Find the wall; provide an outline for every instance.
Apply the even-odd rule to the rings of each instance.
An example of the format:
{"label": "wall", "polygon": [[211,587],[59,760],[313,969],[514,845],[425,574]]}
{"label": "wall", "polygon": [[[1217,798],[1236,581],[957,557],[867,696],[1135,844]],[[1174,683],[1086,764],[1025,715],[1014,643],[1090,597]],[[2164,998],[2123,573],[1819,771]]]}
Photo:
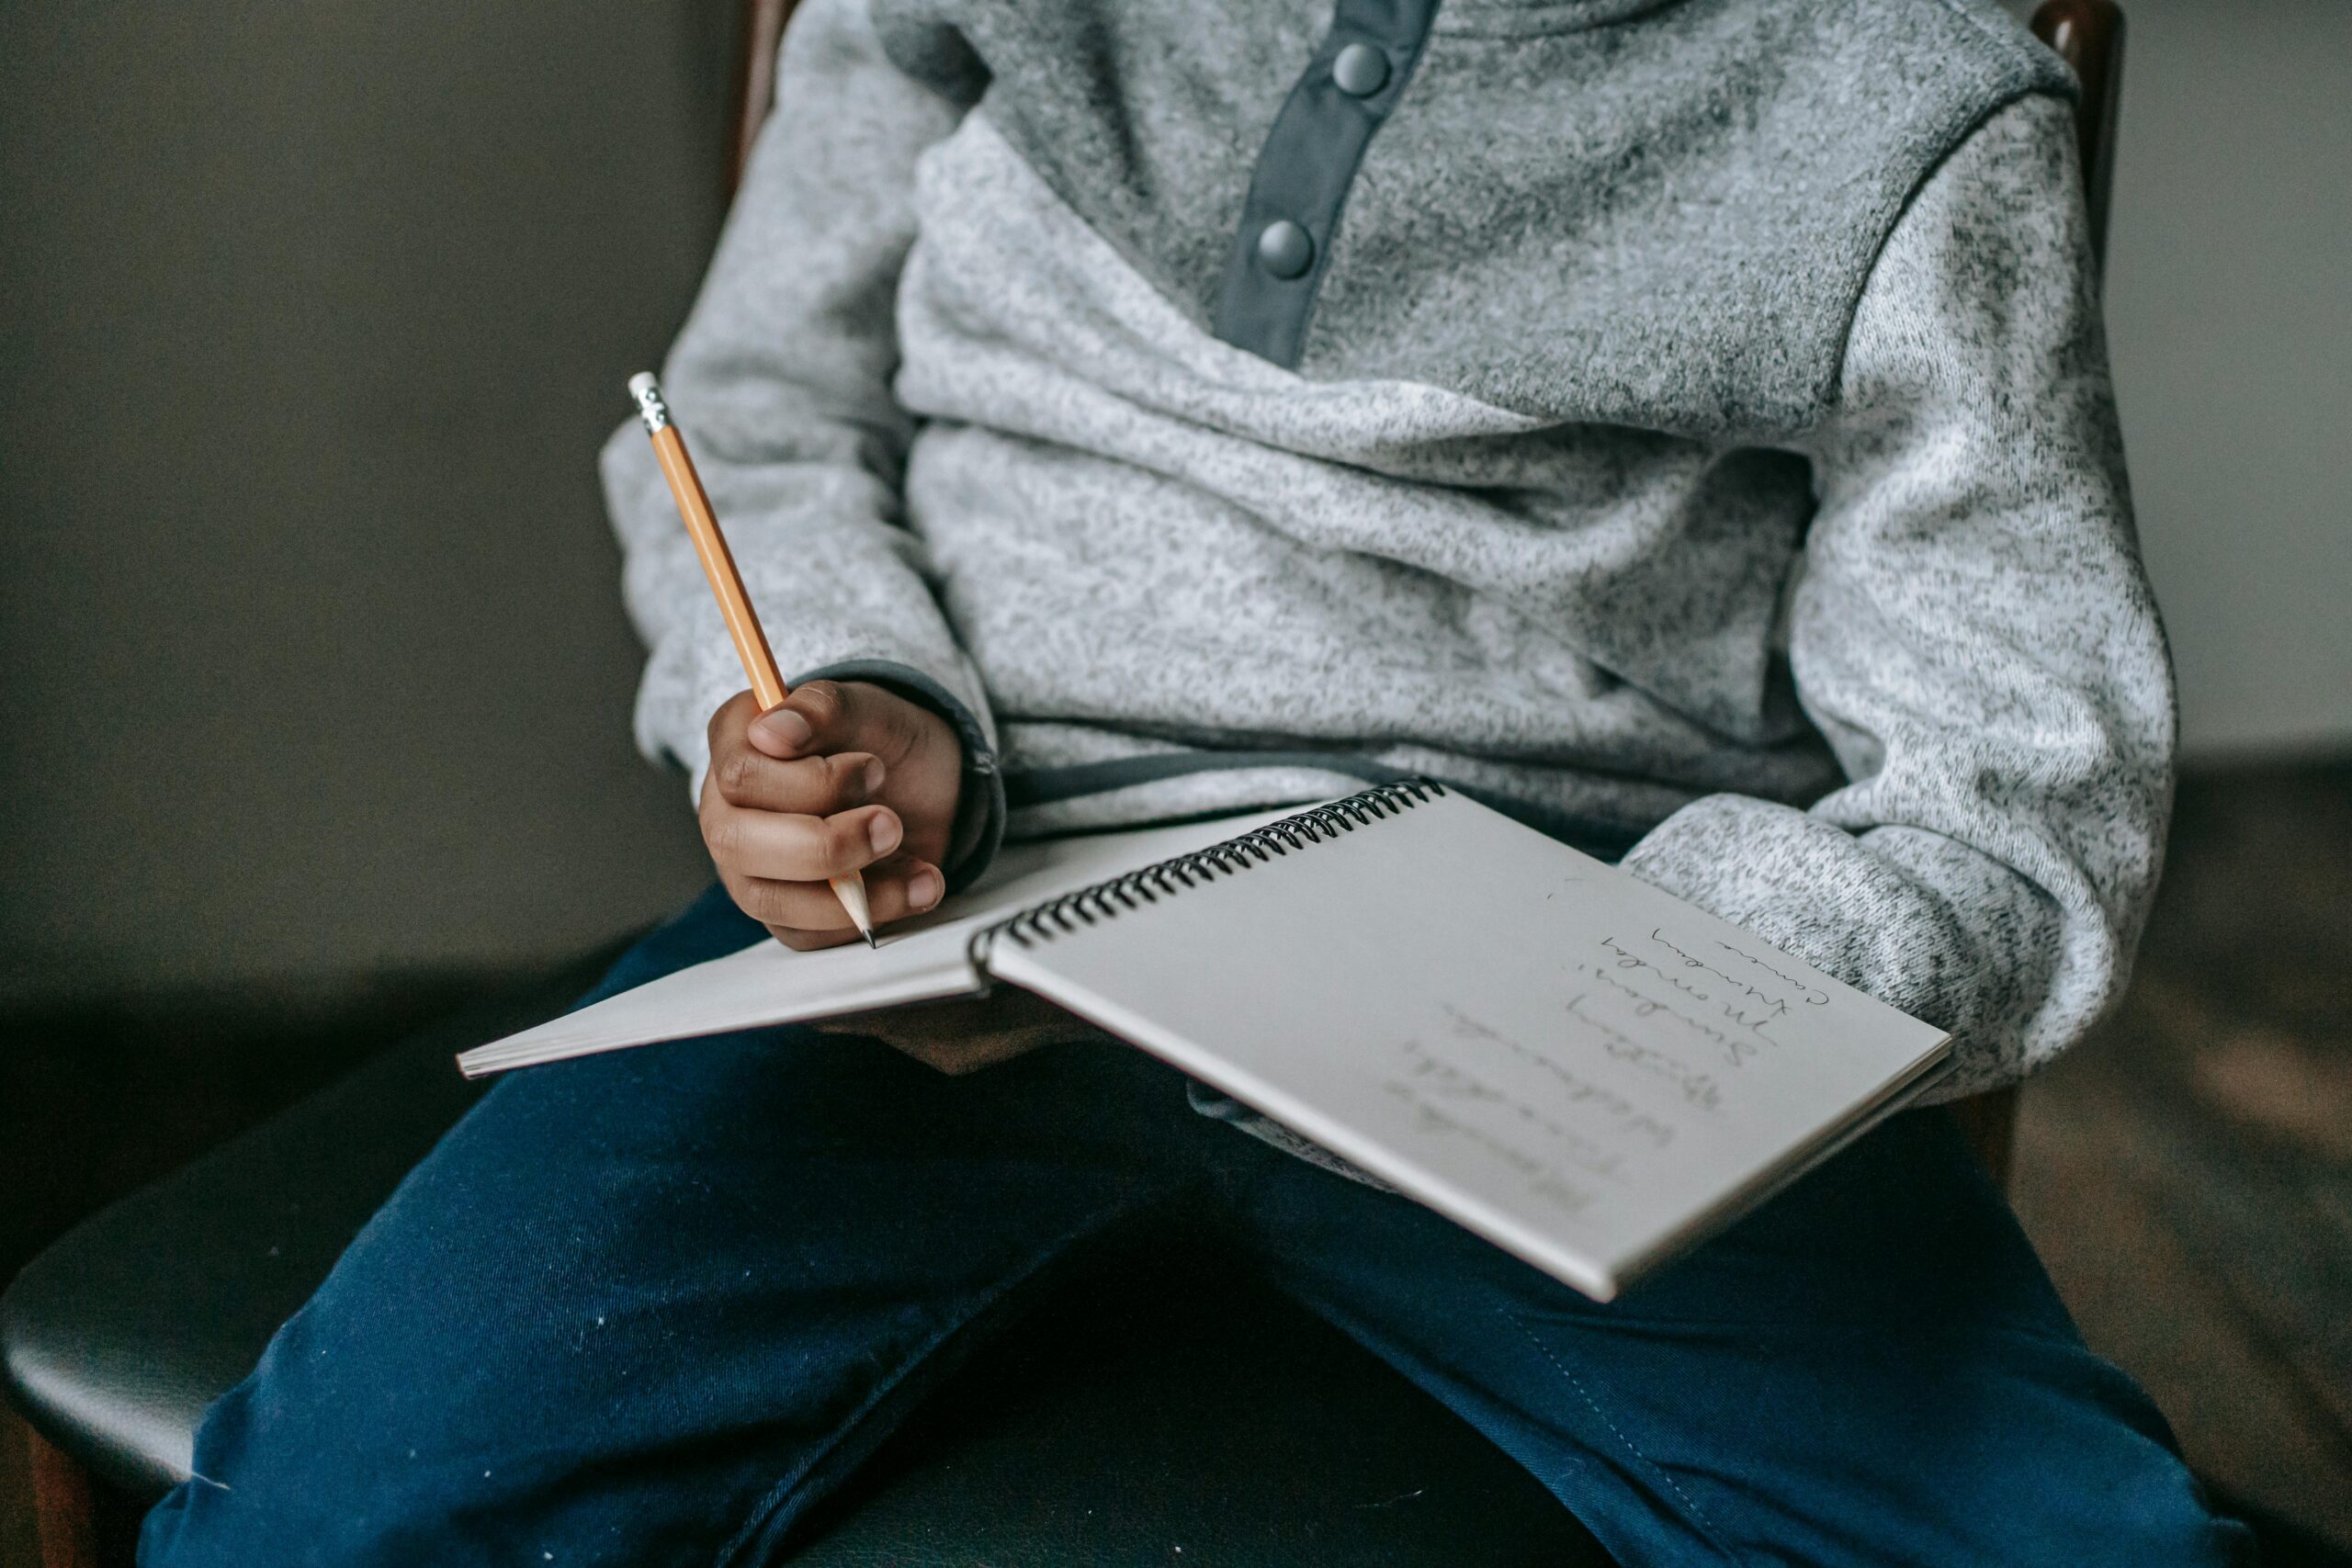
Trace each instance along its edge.
{"label": "wall", "polygon": [[628,715],[637,661],[592,466],[595,446],[628,412],[625,377],[654,361],[673,329],[716,231],[729,6],[676,0],[90,7],[16,0],[0,13],[0,650],[7,675],[0,693],[0,997],[211,985],[332,984],[368,969],[497,965],[575,952],[677,904],[704,876],[683,785],[632,752]]}
{"label": "wall", "polygon": [[[637,660],[591,469],[594,446],[624,412],[622,379],[659,355],[712,240],[729,5],[682,0],[91,7],[15,0],[0,8],[0,1002],[189,987],[335,987],[373,971],[532,963],[575,952],[673,908],[704,875],[681,785],[634,757],[626,722]],[[2336,598],[2352,577],[2351,424],[2352,9],[2335,0],[2133,0],[2110,295],[2118,368],[2151,566],[2172,618],[2192,745],[2207,752],[2352,739],[2352,640]]]}
{"label": "wall", "polygon": [[2340,0],[2126,0],[2129,32],[2107,299],[2111,345],[2147,563],[2174,637],[2187,741],[2193,756],[2344,747],[2352,735],[2352,6]]}

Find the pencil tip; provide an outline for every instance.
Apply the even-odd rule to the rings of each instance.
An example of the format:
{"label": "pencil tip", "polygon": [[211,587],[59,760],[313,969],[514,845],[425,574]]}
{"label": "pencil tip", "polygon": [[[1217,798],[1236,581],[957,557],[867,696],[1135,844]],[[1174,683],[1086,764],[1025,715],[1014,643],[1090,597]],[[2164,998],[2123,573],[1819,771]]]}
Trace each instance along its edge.
{"label": "pencil tip", "polygon": [[878,950],[878,942],[876,936],[871,930],[865,933],[865,941],[870,949]]}

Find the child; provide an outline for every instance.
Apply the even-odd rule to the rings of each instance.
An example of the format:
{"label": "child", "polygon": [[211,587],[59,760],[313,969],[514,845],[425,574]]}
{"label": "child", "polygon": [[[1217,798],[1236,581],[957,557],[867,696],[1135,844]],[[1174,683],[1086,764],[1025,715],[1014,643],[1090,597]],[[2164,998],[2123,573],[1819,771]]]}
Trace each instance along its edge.
{"label": "child", "polygon": [[[758,717],[641,437],[624,426],[604,459],[635,615],[652,649],[637,715],[641,743],[686,762],[728,899],[709,897],[622,962],[613,989],[770,932],[802,948],[849,935],[825,877],[862,867],[880,919],[924,909],[983,868],[1001,840],[1316,799],[1409,771],[1452,780],[1962,1037],[1955,1094],[2008,1082],[2074,1041],[2117,995],[2152,892],[2169,800],[2174,709],[2163,637],[2134,554],[2063,69],[1987,0],[1385,0],[1161,6],[1096,0],[806,0],[784,47],[779,104],[665,378],[797,694]],[[1488,1433],[1623,1562],[2219,1563],[2246,1551],[2243,1530],[2211,1517],[2145,1397],[2083,1347],[2016,1226],[1939,1114],[1905,1116],[1614,1306],[1597,1306],[1219,1099],[1123,1046],[1079,1039],[959,1077],[1057,1032],[983,1024],[960,1042],[771,1031],[577,1061],[505,1080],[416,1172],[202,1431],[193,1482],[150,1519],[148,1563],[771,1562],[801,1518],[1050,1267],[1091,1236],[1183,1212]]]}

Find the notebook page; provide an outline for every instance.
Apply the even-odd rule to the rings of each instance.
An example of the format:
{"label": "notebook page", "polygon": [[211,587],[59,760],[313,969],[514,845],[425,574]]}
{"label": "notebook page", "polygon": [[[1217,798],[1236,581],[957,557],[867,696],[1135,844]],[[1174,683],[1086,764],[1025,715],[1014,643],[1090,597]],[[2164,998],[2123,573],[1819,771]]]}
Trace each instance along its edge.
{"label": "notebook page", "polygon": [[1000,932],[984,955],[991,974],[1041,992],[1305,1134],[1570,1284],[1605,1301],[1645,1264],[1727,1214],[1939,1063],[1947,1037],[1720,920],[1451,793],[1328,840],[1027,946]]}
{"label": "notebook page", "polygon": [[465,1052],[457,1060],[468,1077],[673,1039],[836,1016],[909,1002],[972,994],[982,985],[967,954],[975,931],[1037,902],[1149,863],[1198,850],[1289,813],[1273,810],[1212,821],[1008,845],[979,881],[928,916],[888,927],[875,950],[857,944],[800,953],[768,941],[660,978],[541,1025]]}

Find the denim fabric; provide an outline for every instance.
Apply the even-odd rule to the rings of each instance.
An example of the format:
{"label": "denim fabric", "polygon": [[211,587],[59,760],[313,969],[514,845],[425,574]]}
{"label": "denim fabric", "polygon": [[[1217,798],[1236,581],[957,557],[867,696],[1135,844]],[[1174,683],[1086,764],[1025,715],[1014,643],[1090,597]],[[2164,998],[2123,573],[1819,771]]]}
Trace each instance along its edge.
{"label": "denim fabric", "polygon": [[[1112,1041],[1057,1046],[960,1079],[943,1077],[873,1042],[789,1028],[679,1043],[527,1070],[502,1081],[411,1176],[198,1433],[197,1472],[149,1517],[139,1559],[150,1568],[316,1564],[741,1564],[783,1561],[795,1522],[1085,1238],[1186,1217],[1464,1416],[1538,1477],[1624,1562],[2211,1564],[2251,1555],[2242,1529],[2210,1518],[2157,1412],[2125,1376],[2085,1349],[2018,1229],[1941,1112],[1900,1117],[1739,1225],[1609,1305],[1592,1303],[1407,1200],[1339,1178],[1190,1111],[1177,1074]],[[624,958],[604,992],[744,944],[758,932],[714,894]]]}

